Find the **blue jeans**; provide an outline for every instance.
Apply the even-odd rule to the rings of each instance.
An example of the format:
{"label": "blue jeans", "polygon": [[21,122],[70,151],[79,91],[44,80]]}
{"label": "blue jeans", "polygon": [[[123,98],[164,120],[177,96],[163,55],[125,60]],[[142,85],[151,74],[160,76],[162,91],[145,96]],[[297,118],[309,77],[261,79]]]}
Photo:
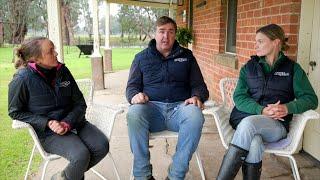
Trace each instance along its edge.
{"label": "blue jeans", "polygon": [[240,122],[235,132],[231,143],[237,146],[249,151],[249,152],[245,160],[248,163],[257,163],[262,161],[262,156],[265,148],[263,143],[269,143],[278,141],[286,137],[287,133],[285,127],[278,121],[263,115],[253,115],[245,118]]}
{"label": "blue jeans", "polygon": [[149,142],[149,132],[157,132],[167,130],[178,132],[178,140],[175,153],[172,159],[172,163],[169,168],[168,177],[173,180],[179,179],[183,179],[189,168],[189,162],[198,145],[201,135],[204,119],[201,109],[194,105],[184,105],[184,102],[166,103],[151,101],[145,104],[140,104],[130,105],[127,116],[128,128],[131,150],[134,157],[133,173],[136,180],[143,180],[152,175],[152,168],[150,162],[150,153],[148,148]]}

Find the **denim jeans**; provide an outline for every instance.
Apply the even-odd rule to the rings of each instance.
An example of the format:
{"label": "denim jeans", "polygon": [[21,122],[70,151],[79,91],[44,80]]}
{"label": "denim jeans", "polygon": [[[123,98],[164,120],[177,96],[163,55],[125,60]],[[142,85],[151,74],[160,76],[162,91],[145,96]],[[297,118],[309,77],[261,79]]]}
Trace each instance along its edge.
{"label": "denim jeans", "polygon": [[67,179],[74,180],[79,180],[83,178],[85,172],[95,165],[101,160],[105,157],[109,150],[109,144],[107,139],[105,135],[96,127],[88,122],[85,122],[84,126],[78,129],[76,134],[72,132],[69,132],[63,135],[54,134],[40,140],[43,147],[47,152],[59,155],[69,160],[69,164],[64,170]]}
{"label": "denim jeans", "polygon": [[279,121],[263,115],[253,115],[245,118],[240,122],[235,132],[231,143],[237,146],[249,151],[245,161],[249,163],[257,163],[262,161],[262,156],[265,148],[263,143],[269,143],[278,141],[286,137],[287,133],[285,128]]}
{"label": "denim jeans", "polygon": [[128,130],[131,148],[134,158],[133,173],[136,180],[143,180],[152,175],[152,168],[150,162],[150,153],[148,148],[149,142],[149,132],[157,132],[166,130],[178,132],[178,141],[176,147],[176,151],[172,159],[172,163],[169,168],[168,177],[173,180],[179,179],[183,179],[189,168],[189,162],[198,145],[199,142],[204,121],[204,117],[200,108],[192,104],[188,105],[184,105],[184,102],[166,103],[151,101],[145,104],[136,104],[130,106],[127,114]]}

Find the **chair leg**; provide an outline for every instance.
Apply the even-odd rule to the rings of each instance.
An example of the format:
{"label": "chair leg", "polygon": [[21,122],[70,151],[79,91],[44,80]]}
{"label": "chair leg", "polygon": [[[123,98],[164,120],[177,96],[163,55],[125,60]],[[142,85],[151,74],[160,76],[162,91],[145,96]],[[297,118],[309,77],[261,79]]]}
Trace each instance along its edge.
{"label": "chair leg", "polygon": [[107,180],[105,177],[93,168],[89,169],[96,175],[102,179],[103,180]]}
{"label": "chair leg", "polygon": [[202,163],[199,152],[198,153],[198,148],[195,152],[196,157],[198,166],[199,168],[202,180],[203,180],[207,179],[205,177],[205,175]]}
{"label": "chair leg", "polygon": [[129,180],[134,180],[133,169],[133,163],[132,165],[130,175],[130,176]]}
{"label": "chair leg", "polygon": [[29,172],[33,157],[36,147],[35,143],[34,145],[31,153],[29,160],[26,173],[25,174],[24,180],[28,180],[27,179]]}
{"label": "chair leg", "polygon": [[49,160],[45,160],[45,164],[44,165],[42,174],[41,179],[42,180],[44,180],[45,175],[48,163],[51,161]]}
{"label": "chair leg", "polygon": [[290,155],[291,156],[287,156],[289,159],[293,175],[295,180],[301,180],[299,172],[296,161],[295,161],[294,157]]}
{"label": "chair leg", "polygon": [[112,155],[111,156],[111,152],[109,152],[108,155],[110,158],[112,162],[113,167],[115,171],[116,177],[117,175],[117,180],[120,180],[120,178],[118,170],[116,166]]}

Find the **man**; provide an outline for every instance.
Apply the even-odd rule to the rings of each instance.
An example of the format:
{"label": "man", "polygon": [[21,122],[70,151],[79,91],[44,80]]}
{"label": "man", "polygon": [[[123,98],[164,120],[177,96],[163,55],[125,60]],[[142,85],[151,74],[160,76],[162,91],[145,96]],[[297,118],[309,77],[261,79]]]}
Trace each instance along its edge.
{"label": "man", "polygon": [[180,46],[175,39],[177,26],[174,20],[168,17],[162,16],[156,22],[156,32],[155,39],[151,40],[147,48],[136,55],[131,67],[126,90],[126,96],[129,103],[132,104],[129,108],[127,116],[129,137],[132,152],[134,156],[133,174],[136,180],[143,180],[154,179],[152,175],[152,167],[150,163],[150,155],[148,147],[149,143],[149,132],[157,132],[167,130],[179,132],[179,136],[175,153],[172,159],[172,162],[168,169],[168,179],[173,180],[183,179],[188,170],[189,162],[198,145],[204,121],[204,118],[202,113],[203,103],[208,98],[209,94],[207,88],[196,60],[191,51]]}

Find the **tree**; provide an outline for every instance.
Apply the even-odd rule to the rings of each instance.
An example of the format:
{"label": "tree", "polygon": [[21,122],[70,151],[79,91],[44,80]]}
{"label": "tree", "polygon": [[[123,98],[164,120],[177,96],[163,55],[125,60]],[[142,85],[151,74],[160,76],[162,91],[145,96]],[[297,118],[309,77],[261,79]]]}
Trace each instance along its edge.
{"label": "tree", "polygon": [[85,23],[84,31],[90,36],[90,34],[92,34],[93,21],[91,17],[91,12],[90,14],[88,0],[79,0],[80,6],[80,13],[84,19]]}
{"label": "tree", "polygon": [[120,5],[120,10],[117,16],[117,18],[120,24],[121,34],[122,39],[126,33],[130,42],[130,38],[134,37],[137,35],[139,36],[139,40],[144,41],[145,41],[147,37],[150,39],[152,38],[152,34],[154,34],[154,26],[156,19],[160,16],[164,15],[168,15],[168,10],[164,9],[151,8],[147,7],[130,6],[126,5]]}
{"label": "tree", "polygon": [[34,31],[35,32],[39,32],[39,31],[43,32],[43,31],[47,34],[44,36],[48,37],[48,24],[47,7],[46,0],[33,0],[33,1],[30,5],[30,7],[28,13],[28,29],[30,29]]}
{"label": "tree", "polygon": [[0,13],[2,16],[4,24],[4,28],[5,34],[5,39],[6,39],[11,43],[15,44],[20,43],[23,41],[28,30],[27,27],[27,12],[29,8],[32,1],[33,0],[14,0],[8,1],[4,0],[0,0],[1,8]]}

